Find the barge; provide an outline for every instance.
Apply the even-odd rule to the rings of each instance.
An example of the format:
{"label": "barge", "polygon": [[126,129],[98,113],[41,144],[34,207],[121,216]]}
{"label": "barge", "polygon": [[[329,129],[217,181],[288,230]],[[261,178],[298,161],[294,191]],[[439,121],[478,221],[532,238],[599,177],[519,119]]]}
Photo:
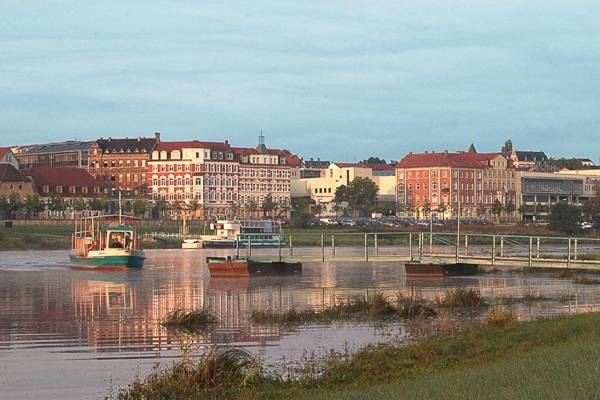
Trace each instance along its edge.
{"label": "barge", "polygon": [[302,264],[298,262],[272,261],[259,261],[248,258],[216,257],[207,257],[207,263],[209,271],[211,277],[218,278],[239,277],[243,277],[267,275],[296,275],[302,273]]}
{"label": "barge", "polygon": [[446,276],[469,275],[477,274],[479,270],[479,265],[477,264],[457,262],[459,263],[428,263],[410,262],[405,264],[406,277],[442,277]]}

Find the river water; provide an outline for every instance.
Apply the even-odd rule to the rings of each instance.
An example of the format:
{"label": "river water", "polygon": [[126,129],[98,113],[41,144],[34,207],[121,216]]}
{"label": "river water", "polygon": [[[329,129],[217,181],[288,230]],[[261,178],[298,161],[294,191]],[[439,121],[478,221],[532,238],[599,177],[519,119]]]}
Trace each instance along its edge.
{"label": "river water", "polygon": [[[214,311],[219,323],[212,333],[194,339],[201,348],[213,345],[233,345],[243,347],[277,365],[284,358],[289,361],[299,360],[308,353],[344,348],[355,349],[367,344],[407,339],[411,336],[411,325],[406,323],[346,323],[320,324],[290,329],[250,324],[247,317],[251,310],[287,310],[293,307],[321,307],[351,296],[368,296],[376,291],[392,294],[417,295],[432,301],[449,287],[458,286],[478,287],[491,301],[507,296],[544,296],[547,300],[511,305],[512,310],[522,319],[573,312],[595,311],[600,303],[600,287],[576,285],[550,274],[527,275],[516,271],[490,273],[467,277],[413,280],[405,278],[402,263],[325,263],[305,264],[301,276],[242,279],[210,279],[204,260],[206,256],[230,254],[223,250],[148,250],[145,268],[138,270],[116,271],[92,271],[72,269],[68,263],[68,251],[0,252],[0,399],[102,399],[111,390],[126,386],[138,372],[142,377],[158,362],[167,364],[181,353],[181,337],[162,328],[158,321],[174,308],[194,309],[208,307]],[[430,327],[452,324],[461,319],[452,316],[441,320],[429,321]]]}

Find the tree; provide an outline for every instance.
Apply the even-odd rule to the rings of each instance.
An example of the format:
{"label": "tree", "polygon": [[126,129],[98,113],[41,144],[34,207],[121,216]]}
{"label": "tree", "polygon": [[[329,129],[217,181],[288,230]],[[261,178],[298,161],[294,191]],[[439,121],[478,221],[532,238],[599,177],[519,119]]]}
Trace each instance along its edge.
{"label": "tree", "polygon": [[492,214],[496,215],[498,221],[504,208],[500,200],[496,199],[492,205],[491,209],[492,213]]}
{"label": "tree", "polygon": [[374,208],[374,211],[382,214],[386,216],[394,215],[397,209],[397,206],[395,202],[391,201],[378,201]]}
{"label": "tree", "polygon": [[554,205],[550,208],[550,212],[548,216],[549,226],[553,229],[568,234],[573,234],[579,232],[582,217],[580,208],[563,202]]}
{"label": "tree", "polygon": [[0,209],[3,213],[3,217],[6,217],[6,213],[8,212],[8,201],[6,197],[4,196],[0,196]]}
{"label": "tree", "polygon": [[30,218],[34,215],[41,211],[43,207],[43,203],[42,201],[37,194],[32,194],[34,195],[27,195],[24,204],[24,208],[27,214],[27,217]]}
{"label": "tree", "polygon": [[55,194],[53,194],[48,200],[48,209],[55,212],[61,212],[66,210],[67,209],[67,205],[63,197],[59,195]]}
{"label": "tree", "polygon": [[479,218],[480,218],[484,217],[487,211],[484,205],[482,204],[477,207],[477,214]]}
{"label": "tree", "polygon": [[146,212],[148,207],[148,203],[146,199],[142,198],[139,198],[134,201],[133,206],[133,211],[134,215],[138,217],[142,217],[144,216]]}
{"label": "tree", "polygon": [[421,207],[421,212],[422,212],[424,216],[429,216],[431,212],[431,205],[427,200]]}
{"label": "tree", "polygon": [[246,205],[245,207],[247,212],[249,213],[251,217],[253,217],[258,209],[258,206],[255,200],[252,198]]}
{"label": "tree", "polygon": [[240,211],[240,204],[236,201],[232,201],[230,202],[229,203],[228,210],[232,219],[233,219],[237,218]]}
{"label": "tree", "polygon": [[151,211],[152,217],[154,219],[163,219],[169,207],[168,203],[167,203],[164,199],[160,198],[156,200],[153,203]]}
{"label": "tree", "polygon": [[270,193],[264,198],[264,199],[262,203],[261,208],[265,216],[269,217],[276,208],[277,206],[272,197]]}
{"label": "tree", "polygon": [[194,199],[185,205],[185,210],[191,214],[191,215],[192,220],[197,213],[197,211],[201,209],[201,205],[198,200],[195,197]]}
{"label": "tree", "polygon": [[442,215],[442,219],[444,219],[445,214],[447,210],[447,204],[446,206],[443,202],[439,204],[436,210],[438,214],[440,214]]}
{"label": "tree", "polygon": [[95,197],[89,202],[89,206],[91,210],[98,211],[107,211],[108,209],[108,203],[105,196],[102,194],[101,196]]}
{"label": "tree", "polygon": [[369,178],[357,177],[346,186],[344,185],[337,188],[335,195],[335,201],[338,203],[346,201],[351,209],[364,215],[369,213],[375,204],[378,188],[376,184]]}
{"label": "tree", "polygon": [[506,214],[507,213],[510,217],[516,210],[516,205],[511,201],[513,200],[509,200],[505,207]]}
{"label": "tree", "polygon": [[360,162],[360,163],[365,164],[386,164],[386,163],[385,159],[373,156],[370,156],[369,158]]}
{"label": "tree", "polygon": [[85,210],[87,206],[83,198],[76,198],[72,200],[72,206],[75,211],[81,211]]}

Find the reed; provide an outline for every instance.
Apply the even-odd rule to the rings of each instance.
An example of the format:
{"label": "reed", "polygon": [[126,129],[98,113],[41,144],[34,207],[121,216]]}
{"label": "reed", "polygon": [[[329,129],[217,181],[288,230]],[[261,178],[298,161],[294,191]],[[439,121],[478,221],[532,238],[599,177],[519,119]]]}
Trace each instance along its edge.
{"label": "reed", "polygon": [[181,309],[174,309],[161,321],[161,325],[168,329],[177,330],[189,333],[203,332],[212,328],[217,321],[216,319],[210,310],[206,309],[195,310],[189,311]]}
{"label": "reed", "polygon": [[487,303],[478,289],[472,288],[454,288],[446,290],[444,299],[438,299],[439,306],[451,308],[478,308],[487,306]]}
{"label": "reed", "polygon": [[317,310],[311,309],[300,310],[293,308],[284,312],[279,312],[260,310],[251,311],[250,318],[253,323],[296,324],[303,324],[313,322],[327,322],[339,320],[358,319],[373,319],[377,320],[396,319],[409,319],[431,317],[436,315],[435,309],[413,299],[405,298],[398,294],[395,299],[377,291],[367,299],[363,297],[356,297],[327,306]]}

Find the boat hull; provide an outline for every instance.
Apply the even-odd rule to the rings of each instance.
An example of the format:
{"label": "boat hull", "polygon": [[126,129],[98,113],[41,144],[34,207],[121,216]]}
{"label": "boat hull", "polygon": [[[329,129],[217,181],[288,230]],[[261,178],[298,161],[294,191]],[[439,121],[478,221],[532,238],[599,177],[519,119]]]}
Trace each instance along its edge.
{"label": "boat hull", "polygon": [[302,273],[302,263],[292,263],[280,261],[269,261],[265,262],[253,260],[229,260],[222,258],[209,258],[207,260],[210,276],[215,278],[238,277],[243,277],[267,275],[290,275]]}
{"label": "boat hull", "polygon": [[106,255],[89,257],[79,257],[71,255],[70,259],[73,266],[82,268],[99,269],[137,268],[142,268],[145,258],[143,255],[137,254],[131,254],[127,255]]}
{"label": "boat hull", "polygon": [[478,265],[469,263],[405,263],[405,270],[407,277],[438,277],[462,275],[472,275],[478,273]]}

